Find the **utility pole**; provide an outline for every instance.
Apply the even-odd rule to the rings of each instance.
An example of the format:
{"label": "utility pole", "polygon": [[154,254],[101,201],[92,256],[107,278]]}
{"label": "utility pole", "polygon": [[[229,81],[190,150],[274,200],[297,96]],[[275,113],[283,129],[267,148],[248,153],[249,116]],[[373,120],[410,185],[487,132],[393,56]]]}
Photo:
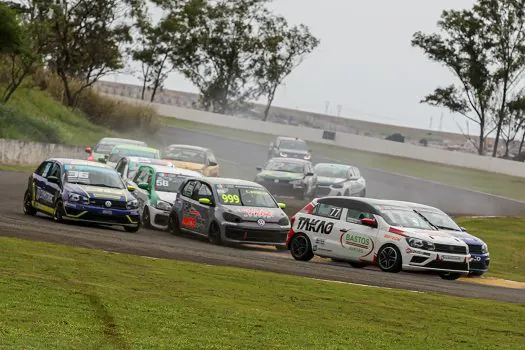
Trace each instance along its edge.
{"label": "utility pole", "polygon": [[443,113],[444,112],[441,112],[440,119],[439,127],[439,131],[442,131]]}
{"label": "utility pole", "polygon": [[343,108],[342,105],[338,104],[337,107],[337,116],[340,117],[342,109]]}
{"label": "utility pole", "polygon": [[326,101],[325,104],[325,114],[328,114],[328,112],[330,105],[330,101]]}
{"label": "utility pole", "polygon": [[433,122],[433,116],[430,116],[429,129],[430,130],[432,130]]}

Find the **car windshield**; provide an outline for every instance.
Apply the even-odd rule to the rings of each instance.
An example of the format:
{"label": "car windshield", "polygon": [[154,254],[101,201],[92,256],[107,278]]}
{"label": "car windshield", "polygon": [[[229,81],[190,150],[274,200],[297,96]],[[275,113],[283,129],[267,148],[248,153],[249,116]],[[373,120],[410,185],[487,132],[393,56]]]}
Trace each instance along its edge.
{"label": "car windshield", "polygon": [[279,144],[279,148],[282,149],[299,150],[303,151],[307,151],[308,149],[306,143],[303,141],[293,140],[282,140]]}
{"label": "car windshield", "polygon": [[395,226],[411,228],[429,230],[436,230],[420,216],[412,210],[407,208],[387,207],[388,208],[383,207],[378,209],[382,212],[382,216],[390,225]]}
{"label": "car windshield", "polygon": [[171,160],[201,164],[205,164],[206,157],[205,156],[205,152],[201,150],[184,148],[170,148],[172,149],[167,149],[163,158]]}
{"label": "car windshield", "polygon": [[255,187],[249,187],[217,184],[216,188],[220,204],[228,205],[254,207],[274,208],[279,207],[268,191],[264,189]]}
{"label": "car windshield", "polygon": [[122,156],[131,156],[138,157],[151,158],[158,159],[159,157],[157,152],[152,150],[132,149],[118,149],[114,152]]}
{"label": "car windshield", "polygon": [[337,178],[346,178],[348,174],[348,168],[349,167],[340,165],[322,164],[317,164],[314,169],[315,169],[315,173],[319,176]]}
{"label": "car windshield", "polygon": [[291,162],[284,160],[273,160],[269,162],[268,162],[264,170],[279,171],[295,173],[303,173],[304,171],[304,165],[300,163],[295,162]]}
{"label": "car windshield", "polygon": [[422,209],[416,209],[418,213],[422,215],[435,226],[441,229],[450,230],[461,231],[461,229],[449,216],[442,212],[428,210]]}
{"label": "car windshield", "polygon": [[179,174],[169,173],[162,173],[160,172],[156,174],[155,190],[162,192],[174,192],[179,193],[180,187],[183,182],[187,177]]}
{"label": "car windshield", "polygon": [[96,186],[121,189],[124,188],[122,181],[116,170],[107,168],[87,165],[80,165],[68,164],[64,166],[65,170],[65,181],[68,183]]}
{"label": "car windshield", "polygon": [[94,152],[97,153],[109,154],[115,145],[116,144],[106,143],[101,143],[103,144],[99,144],[95,147]]}

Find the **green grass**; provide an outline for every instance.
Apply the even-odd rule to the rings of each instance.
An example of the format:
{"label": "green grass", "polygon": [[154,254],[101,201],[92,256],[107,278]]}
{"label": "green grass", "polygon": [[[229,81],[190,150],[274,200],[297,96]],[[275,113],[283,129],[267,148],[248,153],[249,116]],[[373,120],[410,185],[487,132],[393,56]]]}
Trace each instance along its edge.
{"label": "green grass", "polygon": [[46,142],[85,146],[95,144],[102,136],[117,136],[115,132],[91,123],[80,113],[69,109],[56,101],[45,92],[22,87],[15,92],[10,101],[5,105],[0,105],[0,138]]}
{"label": "green grass", "polygon": [[490,269],[487,275],[516,281],[525,282],[525,218],[473,218],[463,217],[457,219],[458,224],[465,227],[469,233],[479,237],[487,243],[491,257]]}
{"label": "green grass", "polygon": [[[343,161],[359,166],[379,169],[385,171],[392,172],[438,182],[449,185],[503,196],[520,200],[525,200],[525,177],[517,177],[494,173],[480,171],[473,169],[451,166],[405,158],[391,156],[374,153],[343,148],[315,143],[309,143],[314,153],[318,155]],[[207,132],[267,146],[276,137],[272,135],[221,127],[166,117],[162,119],[164,124],[190,130]]]}
{"label": "green grass", "polygon": [[397,348],[408,349],[478,348],[480,344],[486,349],[516,349],[523,345],[525,314],[525,306],[498,302],[331,283],[290,276],[246,270],[140,257],[0,237],[0,305],[4,315],[0,319],[1,344],[13,348],[71,348],[94,349],[104,348],[123,349],[131,348],[152,349],[166,348],[179,349],[343,349]]}

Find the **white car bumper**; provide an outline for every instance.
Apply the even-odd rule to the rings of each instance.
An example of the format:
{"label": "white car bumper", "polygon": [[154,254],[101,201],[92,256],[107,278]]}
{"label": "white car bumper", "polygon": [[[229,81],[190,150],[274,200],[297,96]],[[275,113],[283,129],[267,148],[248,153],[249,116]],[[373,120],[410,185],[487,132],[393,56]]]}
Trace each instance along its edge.
{"label": "white car bumper", "polygon": [[421,271],[425,270],[434,271],[453,272],[465,274],[468,274],[469,268],[470,255],[436,252],[416,249],[408,247],[402,252],[403,258],[403,263],[402,268],[405,270]]}
{"label": "white car bumper", "polygon": [[150,216],[150,225],[155,228],[158,229],[163,230],[167,229],[168,225],[168,220],[170,212],[168,211],[160,210],[156,208],[152,207],[148,207]]}

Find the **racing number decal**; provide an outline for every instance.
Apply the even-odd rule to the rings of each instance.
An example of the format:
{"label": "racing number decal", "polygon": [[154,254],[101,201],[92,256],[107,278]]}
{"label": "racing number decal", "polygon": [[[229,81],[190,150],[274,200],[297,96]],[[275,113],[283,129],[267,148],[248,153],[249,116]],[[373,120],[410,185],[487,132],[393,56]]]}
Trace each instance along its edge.
{"label": "racing number decal", "polygon": [[329,217],[335,218],[339,217],[342,210],[341,208],[335,207],[330,208]]}
{"label": "racing number decal", "polygon": [[303,230],[310,231],[318,233],[329,234],[332,232],[334,226],[333,222],[317,219],[313,219],[301,217],[298,220],[298,230]]}
{"label": "racing number decal", "polygon": [[240,199],[238,195],[224,194],[223,193],[221,197],[224,203],[224,204],[233,203],[237,204],[240,203]]}
{"label": "racing number decal", "polygon": [[169,182],[168,181],[164,179],[158,178],[156,181],[156,185],[159,187],[167,187],[169,186]]}
{"label": "racing number decal", "polygon": [[89,172],[76,171],[70,170],[72,171],[68,171],[67,176],[68,174],[68,179],[89,179]]}

